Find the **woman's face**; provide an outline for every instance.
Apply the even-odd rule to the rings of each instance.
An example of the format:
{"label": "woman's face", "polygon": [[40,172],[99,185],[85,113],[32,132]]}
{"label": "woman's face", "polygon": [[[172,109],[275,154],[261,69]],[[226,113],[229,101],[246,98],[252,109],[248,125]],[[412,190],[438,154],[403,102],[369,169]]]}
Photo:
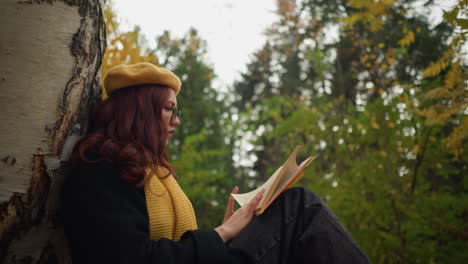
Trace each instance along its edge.
{"label": "woman's face", "polygon": [[175,132],[175,127],[179,125],[180,125],[180,121],[177,115],[174,112],[174,118],[171,118],[173,115],[174,108],[177,108],[177,101],[175,93],[172,89],[169,89],[169,95],[163,107],[162,112],[161,111],[163,125],[164,125],[168,134],[167,137],[167,141],[171,138],[172,138]]}

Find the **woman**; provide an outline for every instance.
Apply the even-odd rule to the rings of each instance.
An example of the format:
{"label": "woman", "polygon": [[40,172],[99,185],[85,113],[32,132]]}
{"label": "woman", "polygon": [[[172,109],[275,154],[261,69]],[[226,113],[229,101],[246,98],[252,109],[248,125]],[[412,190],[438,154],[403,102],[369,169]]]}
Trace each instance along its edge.
{"label": "woman", "polygon": [[167,159],[166,145],[180,123],[176,96],[180,90],[181,84],[179,78],[169,71],[148,63],[139,63],[132,65],[120,65],[110,70],[104,79],[104,87],[109,97],[99,105],[92,119],[90,130],[75,146],[70,161],[70,171],[63,192],[65,230],[69,239],[73,263],[312,263],[369,263],[368,259],[360,250],[333,214],[318,196],[302,188],[293,188],[283,193],[264,214],[254,219],[254,210],[264,194],[260,192],[250,203],[235,211],[233,197],[229,198],[223,224],[213,229],[198,229],[192,205],[178,185],[172,173],[173,168]]}

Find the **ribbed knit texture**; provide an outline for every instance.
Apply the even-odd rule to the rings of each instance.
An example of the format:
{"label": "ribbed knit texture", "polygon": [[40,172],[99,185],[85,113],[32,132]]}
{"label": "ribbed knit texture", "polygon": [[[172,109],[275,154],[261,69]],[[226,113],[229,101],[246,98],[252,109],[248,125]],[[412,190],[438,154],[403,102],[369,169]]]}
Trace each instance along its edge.
{"label": "ribbed knit texture", "polygon": [[[175,241],[179,240],[183,233],[189,230],[194,230],[198,228],[194,211],[192,204],[178,184],[174,177],[171,175],[165,178],[159,178],[168,174],[168,170],[162,167],[158,167],[155,175],[151,176],[145,185],[145,197],[146,197],[149,220],[150,239],[157,240],[164,237]],[[151,175],[152,170],[149,166],[146,170],[147,176]]]}

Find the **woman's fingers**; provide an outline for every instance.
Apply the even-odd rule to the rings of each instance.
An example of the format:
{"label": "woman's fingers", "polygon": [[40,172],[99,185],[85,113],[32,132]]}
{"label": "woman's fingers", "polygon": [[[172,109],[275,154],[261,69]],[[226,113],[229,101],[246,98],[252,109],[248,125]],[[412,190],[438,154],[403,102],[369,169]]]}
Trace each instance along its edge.
{"label": "woman's fingers", "polygon": [[[225,214],[224,216],[223,223],[230,217],[231,217],[234,212],[234,207],[235,199],[230,195],[228,199],[228,201]],[[231,192],[231,194],[235,194],[238,192],[238,188],[236,185]]]}
{"label": "woman's fingers", "polygon": [[[230,210],[228,211],[234,213],[234,207],[235,199],[230,195],[228,199],[227,210]],[[238,192],[238,188],[239,187],[235,186],[232,191],[231,194],[236,194]]]}
{"label": "woman's fingers", "polygon": [[[228,201],[228,208],[232,208],[230,209],[234,210],[234,201],[235,201],[234,197],[230,195]],[[236,185],[231,192],[231,194],[237,194],[238,190],[238,188]]]}
{"label": "woman's fingers", "polygon": [[[247,219],[251,219],[253,217],[255,210],[259,204],[264,195],[265,189],[262,189],[250,202],[241,208],[239,213],[242,215]],[[234,199],[231,195],[228,200],[227,209],[226,207],[226,212],[223,219],[223,224],[235,213],[234,206]],[[234,194],[238,192],[238,188],[239,187],[235,186],[231,193]]]}
{"label": "woman's fingers", "polygon": [[255,210],[259,204],[262,199],[265,192],[265,189],[262,189],[249,203],[249,211],[255,211]]}
{"label": "woman's fingers", "polygon": [[[240,231],[244,229],[250,222],[254,216],[254,212],[256,208],[260,202],[264,194],[265,190],[263,189],[247,204],[246,204],[239,209],[228,216],[228,210],[227,210],[223,224],[215,229],[220,235],[224,242],[226,242],[238,235]],[[232,193],[236,193],[238,188],[234,188]],[[228,203],[228,209],[230,206],[229,201]]]}

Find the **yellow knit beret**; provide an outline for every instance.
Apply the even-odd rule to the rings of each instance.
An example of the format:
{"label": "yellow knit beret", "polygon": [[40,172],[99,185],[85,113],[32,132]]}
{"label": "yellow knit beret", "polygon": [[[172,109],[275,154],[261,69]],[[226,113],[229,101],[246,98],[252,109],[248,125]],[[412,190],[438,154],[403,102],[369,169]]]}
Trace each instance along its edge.
{"label": "yellow knit beret", "polygon": [[122,64],[111,68],[104,77],[104,88],[108,96],[114,91],[123,88],[131,86],[147,84],[155,84],[164,85],[174,90],[175,94],[177,95],[181,87],[181,81],[175,74],[165,68],[161,68],[153,64],[145,62],[127,65]]}

